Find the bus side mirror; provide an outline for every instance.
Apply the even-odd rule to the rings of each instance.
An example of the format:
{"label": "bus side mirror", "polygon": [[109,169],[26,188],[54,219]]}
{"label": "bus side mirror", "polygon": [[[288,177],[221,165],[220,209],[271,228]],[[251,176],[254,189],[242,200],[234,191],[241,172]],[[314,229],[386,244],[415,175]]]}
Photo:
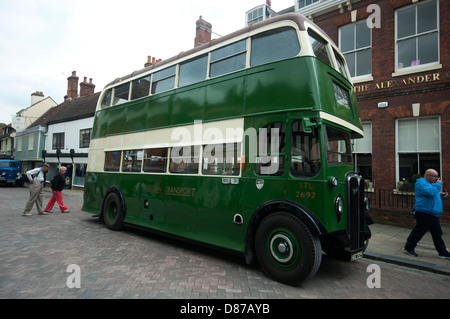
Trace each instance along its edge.
{"label": "bus side mirror", "polygon": [[302,118],[302,120],[303,132],[308,133],[312,133],[312,129],[310,128],[317,126],[317,123],[313,122],[312,122],[310,118]]}

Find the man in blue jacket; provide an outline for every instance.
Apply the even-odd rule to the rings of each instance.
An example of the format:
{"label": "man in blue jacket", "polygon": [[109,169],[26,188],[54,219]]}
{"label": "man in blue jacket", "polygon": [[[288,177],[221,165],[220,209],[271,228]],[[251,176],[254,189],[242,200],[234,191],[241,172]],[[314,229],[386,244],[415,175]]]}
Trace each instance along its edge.
{"label": "man in blue jacket", "polygon": [[414,250],[417,244],[429,229],[435,246],[440,258],[450,259],[450,255],[442,238],[442,229],[439,221],[439,217],[443,210],[442,199],[449,196],[447,192],[441,192],[442,186],[442,182],[436,170],[428,169],[425,173],[424,177],[417,180],[415,186],[415,203],[414,207],[416,220],[416,226],[411,232],[404,248],[406,254],[417,257],[417,255]]}

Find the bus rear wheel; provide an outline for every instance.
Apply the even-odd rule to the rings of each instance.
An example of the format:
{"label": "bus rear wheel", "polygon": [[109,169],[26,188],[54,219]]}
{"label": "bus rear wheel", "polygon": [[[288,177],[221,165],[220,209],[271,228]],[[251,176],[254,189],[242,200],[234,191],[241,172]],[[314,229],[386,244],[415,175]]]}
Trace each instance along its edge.
{"label": "bus rear wheel", "polygon": [[277,212],[267,216],[258,227],[255,238],[255,245],[257,258],[262,269],[268,276],[280,282],[291,285],[297,285],[313,276],[319,268],[322,256],[320,241],[318,237],[311,233],[304,223],[297,217],[291,214],[284,212]]}
{"label": "bus rear wheel", "polygon": [[125,215],[125,211],[124,213],[123,207],[120,196],[115,192],[110,192],[106,197],[103,206],[103,219],[107,227],[112,230],[119,230],[123,228],[123,222]]}

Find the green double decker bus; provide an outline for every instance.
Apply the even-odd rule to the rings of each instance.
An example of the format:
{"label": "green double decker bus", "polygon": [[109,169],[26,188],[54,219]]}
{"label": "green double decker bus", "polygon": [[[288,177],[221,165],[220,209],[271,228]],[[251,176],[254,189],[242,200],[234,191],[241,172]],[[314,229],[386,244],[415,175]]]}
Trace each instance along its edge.
{"label": "green double decker bus", "polygon": [[353,260],[361,257],[371,235],[364,222],[368,204],[364,194],[364,179],[354,171],[350,140],[364,135],[354,92],[343,56],[329,38],[319,28],[299,14],[285,14],[250,26],[115,80],[106,86],[100,96],[93,125],[85,185],[83,210],[99,216],[110,229],[117,230],[128,224],[142,227],[173,236],[222,248],[242,254],[249,263],[256,259],[267,276],[281,282],[295,285],[313,276],[319,267],[323,253]]}

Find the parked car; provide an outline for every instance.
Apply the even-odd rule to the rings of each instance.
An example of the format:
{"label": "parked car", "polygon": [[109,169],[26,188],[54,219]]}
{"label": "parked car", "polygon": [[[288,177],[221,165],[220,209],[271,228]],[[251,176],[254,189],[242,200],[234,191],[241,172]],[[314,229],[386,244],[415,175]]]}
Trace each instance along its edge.
{"label": "parked car", "polygon": [[22,164],[20,161],[12,160],[0,160],[0,183],[13,184],[20,186],[24,186],[21,178]]}

